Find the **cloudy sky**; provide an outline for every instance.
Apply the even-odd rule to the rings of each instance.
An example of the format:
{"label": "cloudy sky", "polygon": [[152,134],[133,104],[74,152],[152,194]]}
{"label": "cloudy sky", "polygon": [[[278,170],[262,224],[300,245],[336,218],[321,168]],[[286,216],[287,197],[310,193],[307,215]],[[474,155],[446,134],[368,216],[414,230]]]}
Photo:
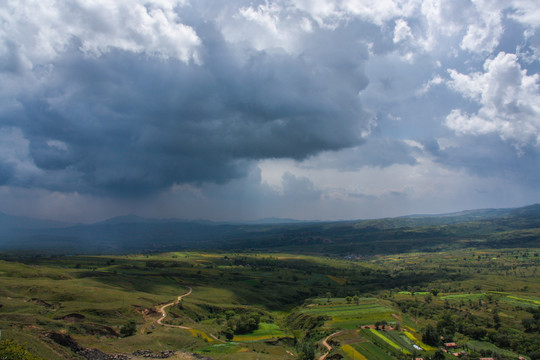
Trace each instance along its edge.
{"label": "cloudy sky", "polygon": [[10,214],[88,222],[128,213],[154,217],[178,217],[191,219],[244,220],[276,216],[303,219],[357,219],[491,207],[511,207],[540,202],[540,9],[537,0],[267,0],[4,0],[0,5],[0,211]]}

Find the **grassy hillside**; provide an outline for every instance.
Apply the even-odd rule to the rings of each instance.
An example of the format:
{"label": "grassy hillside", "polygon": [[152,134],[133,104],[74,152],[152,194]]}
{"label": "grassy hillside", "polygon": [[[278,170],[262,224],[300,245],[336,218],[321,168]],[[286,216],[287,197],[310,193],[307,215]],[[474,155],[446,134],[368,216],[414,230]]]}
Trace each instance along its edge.
{"label": "grassy hillside", "polygon": [[[330,334],[331,355],[336,358],[407,359],[416,353],[428,359],[442,346],[424,339],[426,328],[431,325],[439,337],[454,341],[473,358],[497,354],[510,360],[523,356],[535,359],[540,343],[540,281],[537,275],[540,265],[539,249],[476,249],[436,252],[414,252],[349,259],[280,253],[176,252],[147,255],[85,256],[25,256],[4,254],[0,266],[0,327],[3,339],[12,339],[32,353],[45,359],[88,358],[88,349],[96,348],[107,354],[124,354],[134,359],[141,359],[144,352],[175,351],[173,359],[190,358],[196,353],[215,359],[293,359],[311,349],[317,358],[327,352],[320,342]],[[186,293],[192,288],[192,294],[168,307],[161,326],[157,321],[162,315],[159,308]],[[243,331],[240,324],[257,320],[258,327]],[[130,320],[134,321],[133,334],[128,331]]]}
{"label": "grassy hillside", "polygon": [[143,219],[131,216],[121,217],[95,224],[58,227],[36,228],[34,222],[24,228],[25,221],[17,220],[18,227],[0,227],[0,249],[53,254],[76,254],[87,253],[98,254],[175,251],[185,249],[221,249],[230,251],[240,249],[320,254],[347,255],[362,255],[385,254],[413,251],[438,251],[474,247],[497,248],[522,247],[540,247],[540,204],[514,209],[494,209],[478,210],[435,216],[424,216],[420,215],[387,219],[355,221],[248,225],[189,222],[171,219],[165,220]]}

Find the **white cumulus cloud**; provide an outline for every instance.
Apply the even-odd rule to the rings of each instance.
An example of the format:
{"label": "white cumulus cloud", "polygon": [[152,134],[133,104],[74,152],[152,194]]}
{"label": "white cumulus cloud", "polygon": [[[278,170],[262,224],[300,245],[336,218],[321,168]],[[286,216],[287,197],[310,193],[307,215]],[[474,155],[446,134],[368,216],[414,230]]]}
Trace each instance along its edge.
{"label": "white cumulus cloud", "polygon": [[494,133],[498,134],[504,140],[512,141],[518,147],[530,144],[540,146],[540,103],[539,74],[528,75],[526,70],[522,69],[516,55],[502,52],[493,59],[486,60],[484,64],[484,72],[477,72],[469,74],[462,74],[455,70],[448,70],[451,78],[448,84],[451,88],[480,106],[479,110],[475,113],[470,114],[456,108],[447,116],[446,121],[447,126],[459,133],[476,135]]}
{"label": "white cumulus cloud", "polygon": [[198,50],[200,40],[194,30],[181,22],[175,9],[183,7],[183,1],[138,0],[134,1],[78,0],[71,1],[53,0],[9,0],[0,9],[0,44],[13,44],[7,47],[11,57],[17,56],[27,65],[32,66],[53,60],[70,46],[77,46],[79,50],[89,55],[98,56],[114,49],[159,56],[165,58],[175,58],[185,62],[192,61],[198,62]]}
{"label": "white cumulus cloud", "polygon": [[406,21],[402,19],[397,19],[395,25],[394,33],[394,37],[393,39],[394,43],[398,43],[405,40],[414,38],[412,34],[411,29]]}

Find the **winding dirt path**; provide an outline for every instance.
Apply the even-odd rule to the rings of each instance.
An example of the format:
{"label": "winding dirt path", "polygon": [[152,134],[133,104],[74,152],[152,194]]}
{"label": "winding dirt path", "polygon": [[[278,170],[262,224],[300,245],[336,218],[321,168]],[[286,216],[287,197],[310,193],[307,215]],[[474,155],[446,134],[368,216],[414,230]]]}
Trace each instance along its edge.
{"label": "winding dirt path", "polygon": [[[157,319],[151,319],[151,321],[147,322],[141,327],[139,331],[141,335],[144,335],[149,327],[156,323],[163,326],[176,327],[178,327],[174,325],[164,324],[162,323],[163,319],[167,316],[165,309],[177,303],[183,298],[190,295],[192,292],[192,288],[188,286],[188,292],[182,295],[178,296],[177,300],[174,301],[170,303],[162,305],[158,310],[161,316]],[[191,328],[183,327],[179,326],[179,327],[188,330]]]}
{"label": "winding dirt path", "polygon": [[165,309],[180,302],[184,297],[189,296],[192,292],[192,288],[188,287],[189,291],[186,293],[182,295],[178,296],[177,300],[174,301],[170,303],[164,305],[159,308],[159,310],[161,314],[160,318],[157,321],[157,323],[163,326],[179,328],[183,329],[190,330],[191,328],[184,326],[179,325],[163,324],[162,322],[165,318],[167,315]]}
{"label": "winding dirt path", "polygon": [[[179,296],[175,301],[162,305],[158,310],[160,313],[160,317],[156,320],[155,320],[148,324],[142,327],[140,333],[144,334],[146,330],[151,324],[156,323],[162,326],[182,329],[187,330],[193,330],[193,328],[187,326],[167,324],[162,322],[167,316],[166,309],[169,307],[179,303],[183,298],[189,296],[192,292],[192,288],[188,286],[188,292],[184,294]],[[205,333],[210,337],[219,342],[224,343],[226,342],[218,338],[214,335],[209,333]]]}
{"label": "winding dirt path", "polygon": [[326,358],[329,354],[332,349],[332,346],[329,345],[328,342],[332,337],[340,335],[345,331],[338,331],[328,336],[322,341],[322,345],[326,347],[327,351],[327,352],[320,357],[319,356],[319,360],[325,360]]}

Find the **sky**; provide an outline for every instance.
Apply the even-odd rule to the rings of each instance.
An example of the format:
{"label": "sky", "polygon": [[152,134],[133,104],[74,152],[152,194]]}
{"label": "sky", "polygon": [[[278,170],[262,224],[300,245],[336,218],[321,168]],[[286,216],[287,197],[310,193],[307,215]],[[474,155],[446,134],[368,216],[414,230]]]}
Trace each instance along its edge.
{"label": "sky", "polygon": [[125,214],[153,217],[238,221],[271,217],[326,220],[374,218],[495,207],[515,207],[540,202],[540,7],[537,0],[299,0],[293,1],[185,0],[3,0],[0,5],[0,211],[9,214],[68,221],[91,222]]}

